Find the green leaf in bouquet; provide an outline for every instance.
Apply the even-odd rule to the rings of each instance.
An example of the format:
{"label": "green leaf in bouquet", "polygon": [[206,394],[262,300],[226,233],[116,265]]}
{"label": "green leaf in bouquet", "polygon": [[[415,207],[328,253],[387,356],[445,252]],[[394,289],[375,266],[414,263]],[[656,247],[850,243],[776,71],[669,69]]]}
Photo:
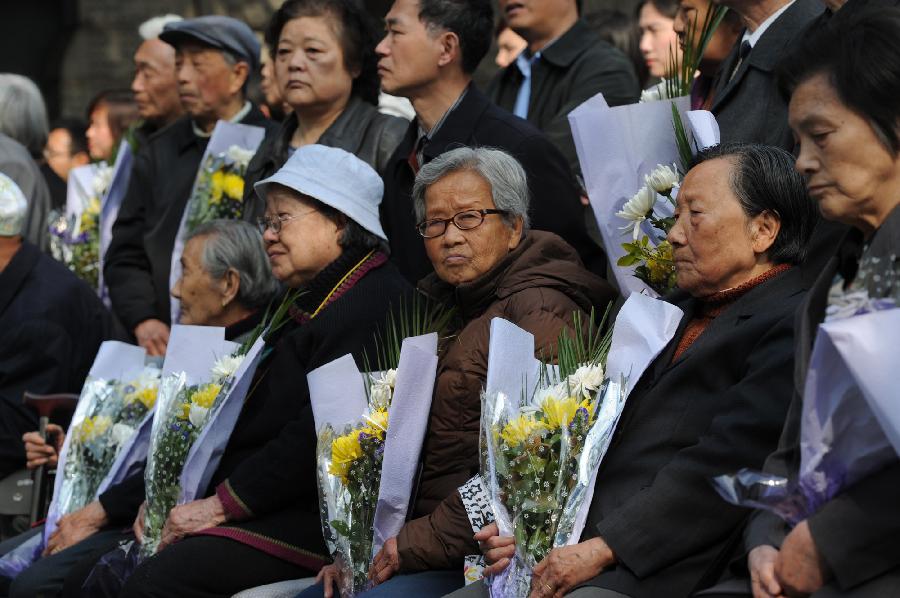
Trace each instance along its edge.
{"label": "green leaf in bouquet", "polygon": [[336,532],[347,538],[351,537],[351,530],[349,525],[345,522],[341,520],[336,519],[329,522]]}
{"label": "green leaf in bouquet", "polygon": [[363,358],[365,371],[384,371],[398,368],[403,339],[419,336],[435,332],[441,339],[446,337],[455,314],[455,310],[433,301],[419,293],[415,293],[410,300],[401,300],[397,309],[390,309],[385,327],[376,332],[374,362],[369,358],[368,354],[364,354]]}

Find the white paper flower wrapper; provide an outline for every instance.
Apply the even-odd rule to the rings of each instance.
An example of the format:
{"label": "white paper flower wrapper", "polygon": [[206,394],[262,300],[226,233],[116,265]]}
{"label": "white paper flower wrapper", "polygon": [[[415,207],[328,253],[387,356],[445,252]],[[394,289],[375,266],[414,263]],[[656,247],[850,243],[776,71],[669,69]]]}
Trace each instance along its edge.
{"label": "white paper flower wrapper", "polygon": [[900,405],[895,377],[896,357],[900,352],[900,309],[892,308],[826,322],[819,326],[805,382],[801,424],[801,459],[799,477],[794,479],[747,470],[714,478],[713,485],[726,500],[734,504],[769,510],[792,525],[806,519],[846,488],[897,460],[900,450]]}

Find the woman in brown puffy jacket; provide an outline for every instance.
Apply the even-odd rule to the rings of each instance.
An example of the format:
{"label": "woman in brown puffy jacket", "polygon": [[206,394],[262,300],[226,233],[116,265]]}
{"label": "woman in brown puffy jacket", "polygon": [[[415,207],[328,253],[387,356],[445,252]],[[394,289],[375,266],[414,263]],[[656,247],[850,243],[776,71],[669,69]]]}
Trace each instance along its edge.
{"label": "woman in brown puffy jacket", "polygon": [[[412,497],[408,522],[396,538],[389,539],[375,560],[370,574],[378,585],[364,596],[397,596],[409,589],[417,596],[439,596],[463,586],[462,564],[464,556],[478,551],[457,489],[479,471],[480,394],[486,379],[490,322],[495,317],[503,318],[534,334],[538,356],[551,359],[555,354],[555,343],[562,329],[573,327],[573,312],[581,312],[585,323],[592,308],[602,313],[617,294],[606,281],[584,269],[574,249],[555,234],[528,230],[528,190],[525,172],[514,158],[500,150],[459,148],[436,158],[419,171],[413,191],[418,228],[435,271],[418,284],[428,296],[456,309],[456,330],[443,347],[422,455],[420,476]],[[332,571],[325,569],[326,587],[311,588],[306,595],[332,595]]]}

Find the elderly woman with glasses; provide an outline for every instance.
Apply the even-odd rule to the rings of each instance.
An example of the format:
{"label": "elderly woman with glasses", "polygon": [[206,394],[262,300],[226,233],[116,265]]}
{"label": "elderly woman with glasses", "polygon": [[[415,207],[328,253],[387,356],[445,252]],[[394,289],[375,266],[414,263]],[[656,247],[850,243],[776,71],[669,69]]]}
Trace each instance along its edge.
{"label": "elderly woman with glasses", "polygon": [[273,275],[293,292],[289,294],[288,322],[266,341],[271,349],[259,367],[252,388],[204,498],[173,508],[164,526],[161,551],[141,564],[126,583],[120,596],[194,596],[231,595],[246,588],[314,575],[329,559],[321,531],[315,476],[316,436],[306,377],[307,372],[349,353],[360,359],[366,347],[371,355],[376,328],[387,320],[389,308],[411,290],[385,254],[385,237],[377,215],[383,187],[375,170],[346,151],[315,144],[298,149],[276,174],[256,184],[256,191],[266,202],[266,214],[260,224]]}
{"label": "elderly woman with glasses", "polygon": [[[553,357],[559,333],[574,326],[572,313],[580,313],[586,323],[595,307],[601,314],[616,294],[604,280],[584,269],[574,248],[552,233],[528,230],[528,189],[525,172],[515,158],[499,150],[460,148],[443,154],[419,170],[413,190],[417,227],[435,271],[418,284],[426,295],[455,309],[457,320],[451,337],[441,353],[422,458],[420,479],[411,501],[410,520],[395,538],[389,539],[374,561],[372,576],[379,586],[367,595],[401,595],[410,583],[416,590],[409,595],[441,595],[461,586],[463,579],[454,555],[471,552],[471,530],[457,489],[479,471],[478,443],[480,414],[480,393],[486,379],[490,322],[495,317],[504,318],[534,334],[537,350],[544,358]],[[387,582],[395,573],[428,572],[417,575],[402,575]],[[332,583],[325,583],[324,594],[333,595]],[[309,591],[322,595],[320,586]]]}

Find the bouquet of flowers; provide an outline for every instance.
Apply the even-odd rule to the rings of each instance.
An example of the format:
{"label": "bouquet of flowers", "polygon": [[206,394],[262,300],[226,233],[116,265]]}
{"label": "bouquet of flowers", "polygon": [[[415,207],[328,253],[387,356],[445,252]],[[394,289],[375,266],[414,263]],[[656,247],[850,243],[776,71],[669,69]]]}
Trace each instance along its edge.
{"label": "bouquet of flowers", "polygon": [[231,145],[226,151],[208,154],[202,162],[193,193],[189,202],[189,212],[187,218],[187,232],[192,232],[198,225],[214,219],[240,219],[243,211],[244,179],[248,165],[256,150],[246,149],[237,145]]}
{"label": "bouquet of flowers", "polygon": [[498,523],[516,538],[516,559],[492,584],[493,595],[526,596],[530,589],[532,568],[546,556],[553,547],[565,545],[570,542],[578,515],[591,487],[592,475],[610,440],[624,401],[623,385],[606,378],[604,369],[611,342],[611,334],[599,335],[592,317],[585,333],[581,319],[575,314],[575,335],[562,332],[558,342],[557,365],[540,363],[536,388],[530,393],[524,392],[516,399],[502,392],[484,391],[482,398],[482,466]]}
{"label": "bouquet of flowers", "polygon": [[[82,174],[90,177],[89,195],[81,200],[67,215],[50,216],[51,252],[54,258],[63,263],[80,278],[84,280],[95,289],[99,289],[100,265],[100,218],[102,201],[109,189],[113,175],[113,168],[104,162],[93,165],[85,166]],[[73,175],[73,182],[78,181],[79,174]],[[77,191],[72,192],[78,196]]]}
{"label": "bouquet of flowers", "polygon": [[[231,219],[240,219],[243,214],[244,177],[249,163],[255,154],[265,135],[265,130],[261,127],[218,121],[211,136],[200,165],[176,235],[170,270],[170,288],[174,287],[182,272],[180,260],[186,237],[201,224],[220,218]],[[171,298],[172,323],[180,320],[180,304],[177,299]]]}
{"label": "bouquet of flowers", "polygon": [[[444,331],[449,320],[450,312],[413,302],[411,312],[401,311],[401,318],[389,320],[386,337],[378,339],[377,371],[360,375],[352,357],[348,355],[309,373],[310,394],[318,430],[317,469],[323,530],[327,545],[342,570],[341,596],[352,596],[370,587],[367,575],[371,561],[386,539],[396,535],[405,520],[411,488],[426,428],[437,364],[438,333],[420,334],[430,331]],[[337,396],[342,397],[339,406],[333,398]]]}
{"label": "bouquet of flowers", "polygon": [[874,299],[825,321],[818,330],[804,387],[800,429],[800,472],[790,478],[746,469],[731,475],[718,476],[711,481],[722,497],[732,504],[771,511],[792,526],[808,518],[845,489],[883,468],[896,462],[900,453],[900,408],[898,408],[896,382],[893,377],[900,341],[896,334],[885,334],[885,330],[900,330],[900,309],[890,300]]}
{"label": "bouquet of flowers", "polygon": [[[193,343],[185,339],[192,336],[197,340],[207,335],[197,327],[178,327],[173,329],[171,345],[205,345],[201,354],[208,359],[197,359],[198,363],[177,366],[185,369],[175,372],[167,354],[166,374],[160,385],[157,413],[152,426],[145,477],[147,506],[145,516],[144,536],[141,551],[142,556],[150,556],[156,552],[161,536],[162,529],[171,508],[177,504],[181,493],[180,478],[189,453],[212,415],[218,408],[233,382],[235,373],[244,358],[232,343],[224,341],[224,329],[211,329],[219,333],[216,344]],[[206,372],[202,373],[210,355],[221,355]],[[207,353],[212,348],[213,353]]]}
{"label": "bouquet of flowers", "polygon": [[79,510],[92,501],[107,488],[127,464],[126,458],[154,407],[160,370],[153,364],[145,365],[145,352],[142,348],[115,341],[107,341],[102,344],[85,382],[60,455],[52,500],[43,534],[36,536],[5,556],[0,562],[0,574],[13,578],[38,558],[61,517]]}

